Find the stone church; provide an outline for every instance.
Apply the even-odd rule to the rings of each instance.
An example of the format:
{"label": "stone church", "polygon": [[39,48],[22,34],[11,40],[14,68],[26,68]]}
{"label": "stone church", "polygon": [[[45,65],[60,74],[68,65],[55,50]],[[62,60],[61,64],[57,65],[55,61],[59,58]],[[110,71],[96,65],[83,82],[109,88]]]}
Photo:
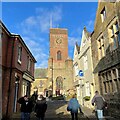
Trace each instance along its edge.
{"label": "stone church", "polygon": [[[35,87],[40,93],[42,92],[45,96],[54,95],[52,96],[57,96],[65,94],[69,94],[70,91],[73,90],[73,60],[69,58],[68,53],[68,31],[67,29],[57,28],[50,28],[49,39],[49,54],[48,65],[47,72],[46,76],[43,77],[46,78],[46,79],[43,83],[43,78],[42,79],[40,74],[38,77],[36,77],[40,79],[36,79],[32,86],[32,94],[33,92]],[[41,83],[46,84],[41,88],[43,88],[41,92],[40,90],[40,86],[38,84]],[[40,69],[40,71],[42,70],[44,69]],[[36,86],[37,85],[37,88]]]}
{"label": "stone church", "polygon": [[68,53],[68,33],[67,29],[53,28],[52,29],[51,27],[49,36],[50,44],[49,52],[48,69],[48,79],[51,83],[52,91],[53,95],[67,94],[65,93],[68,91],[70,90],[68,89],[72,89],[73,81],[73,63],[72,59],[69,58]]}

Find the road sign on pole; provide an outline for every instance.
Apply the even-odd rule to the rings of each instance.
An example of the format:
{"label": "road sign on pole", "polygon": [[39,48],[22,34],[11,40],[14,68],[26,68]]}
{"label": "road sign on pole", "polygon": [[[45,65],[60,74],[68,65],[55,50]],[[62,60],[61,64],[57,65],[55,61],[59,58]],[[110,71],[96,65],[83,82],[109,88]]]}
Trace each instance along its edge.
{"label": "road sign on pole", "polygon": [[79,70],[79,76],[82,77],[84,76],[84,74],[82,70]]}

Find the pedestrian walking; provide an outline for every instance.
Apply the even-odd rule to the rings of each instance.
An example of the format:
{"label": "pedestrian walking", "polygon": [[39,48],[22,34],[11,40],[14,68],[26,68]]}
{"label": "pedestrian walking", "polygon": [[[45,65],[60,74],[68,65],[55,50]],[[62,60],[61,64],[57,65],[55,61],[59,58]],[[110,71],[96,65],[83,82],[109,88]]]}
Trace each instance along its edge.
{"label": "pedestrian walking", "polygon": [[100,95],[98,91],[95,91],[95,95],[92,100],[92,105],[94,106],[95,104],[95,108],[96,114],[98,119],[101,120],[103,119],[103,110],[105,101],[103,97]]}
{"label": "pedestrian walking", "polygon": [[67,110],[71,112],[71,114],[72,120],[78,120],[78,110],[80,110],[80,113],[84,114],[83,113],[81,109],[80,105],[77,99],[75,94],[74,94],[68,103]]}
{"label": "pedestrian walking", "polygon": [[20,98],[17,102],[20,104],[21,104],[21,120],[30,120],[30,114],[32,111],[33,105],[32,100],[31,102],[26,94],[25,96]]}
{"label": "pedestrian walking", "polygon": [[44,120],[46,109],[47,111],[47,107],[46,98],[43,97],[43,95],[39,95],[36,103],[35,109],[36,117],[40,120]]}
{"label": "pedestrian walking", "polygon": [[34,95],[33,93],[30,99],[33,104],[33,108],[32,111],[35,111],[36,100],[37,100],[38,95],[34,93]]}

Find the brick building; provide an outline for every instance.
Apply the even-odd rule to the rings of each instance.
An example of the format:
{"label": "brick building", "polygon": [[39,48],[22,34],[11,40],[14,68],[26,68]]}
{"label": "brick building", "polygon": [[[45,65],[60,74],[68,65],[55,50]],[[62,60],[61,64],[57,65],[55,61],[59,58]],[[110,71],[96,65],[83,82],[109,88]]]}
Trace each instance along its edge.
{"label": "brick building", "polygon": [[116,117],[116,116],[120,117],[120,2],[99,2],[98,5],[98,9],[96,14],[96,18],[94,27],[94,31],[92,34],[92,54],[94,74],[96,90],[99,90],[102,95],[104,96],[108,103],[109,109],[109,114]]}
{"label": "brick building", "polygon": [[34,65],[36,61],[32,54],[24,42],[20,35],[13,34],[12,35],[1,21],[0,23],[2,31],[1,35],[2,41],[2,64],[0,65],[2,69],[2,114],[5,115],[12,115],[13,112],[15,112],[19,111],[19,106],[17,103],[17,99],[27,94],[28,95],[30,95],[31,82],[35,81],[34,80]]}
{"label": "brick building", "polygon": [[67,29],[56,28],[52,28],[51,27],[49,36],[50,44],[50,48],[48,64],[48,79],[50,82],[51,88],[52,86],[52,91],[53,95],[67,94],[66,93],[66,92],[73,88],[73,60],[68,57],[68,33]]}

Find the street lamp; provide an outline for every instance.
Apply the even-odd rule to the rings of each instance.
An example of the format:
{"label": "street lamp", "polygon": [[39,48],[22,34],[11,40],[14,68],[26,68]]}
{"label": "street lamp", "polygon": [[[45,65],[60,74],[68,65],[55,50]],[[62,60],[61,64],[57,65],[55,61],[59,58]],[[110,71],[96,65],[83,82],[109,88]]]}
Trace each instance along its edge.
{"label": "street lamp", "polygon": [[52,88],[52,97],[53,95],[53,68],[52,67],[50,68],[51,72],[51,76]]}
{"label": "street lamp", "polygon": [[50,68],[51,72],[51,76],[52,88],[52,97],[53,95],[53,58],[51,58],[51,63]]}

